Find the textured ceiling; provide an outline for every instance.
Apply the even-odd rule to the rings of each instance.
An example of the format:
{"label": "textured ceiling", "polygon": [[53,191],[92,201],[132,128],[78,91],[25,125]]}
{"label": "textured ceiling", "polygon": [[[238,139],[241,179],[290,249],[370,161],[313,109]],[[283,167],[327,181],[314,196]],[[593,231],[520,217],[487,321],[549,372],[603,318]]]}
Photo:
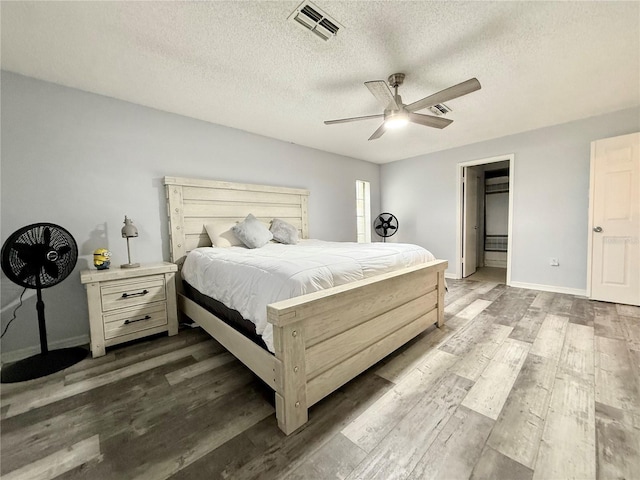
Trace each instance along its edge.
{"label": "textured ceiling", "polygon": [[[1,63],[4,70],[327,151],[379,163],[391,161],[640,105],[640,2],[508,2],[342,1],[316,0],[316,4],[344,26],[336,38],[326,43],[287,19],[299,1],[126,2],[1,2]],[[412,124],[374,141],[366,141],[380,123],[378,119],[325,127],[322,120],[381,113],[381,108],[362,82],[385,79],[393,72],[405,72],[406,80],[399,92],[406,104],[475,76],[482,83],[482,90],[448,102],[454,123],[442,131]]]}

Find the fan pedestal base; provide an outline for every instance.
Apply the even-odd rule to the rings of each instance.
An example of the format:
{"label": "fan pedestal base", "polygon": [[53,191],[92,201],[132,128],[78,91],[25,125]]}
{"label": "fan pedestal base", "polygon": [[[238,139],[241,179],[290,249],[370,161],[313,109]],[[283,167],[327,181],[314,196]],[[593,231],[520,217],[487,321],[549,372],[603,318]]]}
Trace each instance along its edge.
{"label": "fan pedestal base", "polygon": [[1,378],[1,383],[12,383],[21,382],[38,378],[60,371],[73,365],[84,359],[88,353],[86,349],[79,347],[52,350],[44,354],[41,353],[8,365],[3,365],[0,372]]}

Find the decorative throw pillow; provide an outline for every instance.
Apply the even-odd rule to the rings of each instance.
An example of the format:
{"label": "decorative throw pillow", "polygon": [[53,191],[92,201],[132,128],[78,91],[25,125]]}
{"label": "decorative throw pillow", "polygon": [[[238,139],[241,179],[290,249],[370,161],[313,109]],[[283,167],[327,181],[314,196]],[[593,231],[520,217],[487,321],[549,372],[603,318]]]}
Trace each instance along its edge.
{"label": "decorative throw pillow", "polygon": [[297,244],[299,240],[298,231],[296,227],[283,220],[277,218],[272,221],[270,230],[273,235],[273,238],[277,241],[284,244]]}
{"label": "decorative throw pillow", "polygon": [[235,226],[237,222],[233,221],[216,221],[205,224],[205,228],[213,246],[216,247],[222,247],[241,246],[243,244],[230,229]]}
{"label": "decorative throw pillow", "polygon": [[231,230],[242,243],[249,248],[259,248],[265,245],[274,237],[266,226],[258,220],[250,213],[243,221],[233,226]]}

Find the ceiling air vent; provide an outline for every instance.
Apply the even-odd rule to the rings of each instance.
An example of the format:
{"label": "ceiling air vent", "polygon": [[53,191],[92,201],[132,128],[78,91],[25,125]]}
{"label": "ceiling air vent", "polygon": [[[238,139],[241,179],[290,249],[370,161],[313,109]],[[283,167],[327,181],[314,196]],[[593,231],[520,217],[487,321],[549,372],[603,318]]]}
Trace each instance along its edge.
{"label": "ceiling air vent", "polygon": [[432,113],[437,116],[443,116],[452,111],[450,107],[449,107],[444,104],[437,104],[427,108]]}
{"label": "ceiling air vent", "polygon": [[338,31],[343,27],[340,24],[315,5],[308,1],[305,1],[297,7],[295,11],[290,15],[289,19],[301,25],[314,33],[323,40],[327,41],[336,36]]}

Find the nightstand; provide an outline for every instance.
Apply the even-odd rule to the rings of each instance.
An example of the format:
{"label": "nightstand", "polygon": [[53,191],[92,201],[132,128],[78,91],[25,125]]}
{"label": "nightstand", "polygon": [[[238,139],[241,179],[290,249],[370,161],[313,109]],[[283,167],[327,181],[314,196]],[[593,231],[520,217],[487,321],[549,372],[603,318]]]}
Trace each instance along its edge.
{"label": "nightstand", "polygon": [[178,334],[175,276],[178,265],[162,261],[162,263],[148,264],[135,268],[112,268],[104,270],[82,270],[81,275],[81,283],[86,285],[90,325],[91,349],[93,357],[103,356],[107,347],[165,331],[170,335]]}

